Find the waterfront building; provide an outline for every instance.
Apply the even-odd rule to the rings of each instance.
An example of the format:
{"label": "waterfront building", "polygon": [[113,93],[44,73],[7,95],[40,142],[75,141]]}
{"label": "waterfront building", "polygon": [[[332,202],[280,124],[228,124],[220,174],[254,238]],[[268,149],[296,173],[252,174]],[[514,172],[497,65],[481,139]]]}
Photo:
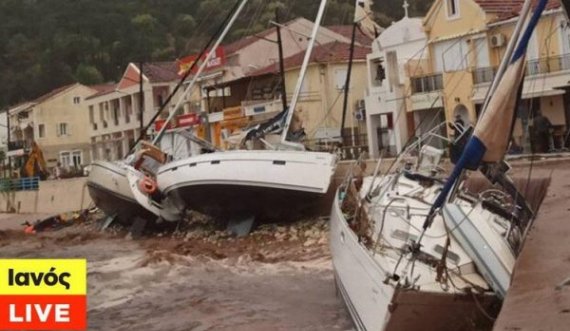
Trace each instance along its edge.
{"label": "waterfront building", "polygon": [[[399,152],[406,141],[412,136],[421,134],[445,121],[442,134],[454,137],[454,130],[450,124],[456,121],[469,125],[476,122],[486,95],[517,22],[516,16],[522,5],[521,1],[500,2],[487,0],[436,0],[422,21],[423,33],[418,32],[418,20],[405,18],[386,30],[374,43],[373,53],[368,56],[369,76],[369,92],[367,98],[369,139],[373,156],[377,156],[382,149]],[[570,31],[567,20],[558,0],[551,0],[531,38],[527,58],[527,71],[513,135],[516,151],[530,152],[533,139],[533,118],[539,111],[549,119],[553,126],[553,140],[551,148],[562,149],[567,142],[570,119],[570,97],[568,93],[570,77]],[[386,86],[377,81],[379,63],[385,71]],[[393,109],[405,109],[407,113],[405,124],[403,115],[396,116]]]}
{"label": "waterfront building", "polygon": [[97,91],[95,88],[76,83],[56,89],[32,101],[19,104],[8,109],[10,136],[8,147],[8,156],[12,158],[14,167],[18,169],[22,164],[34,140],[42,150],[48,168],[54,168],[58,162],[65,168],[79,170],[91,162],[90,152],[90,141],[87,128],[88,124],[87,109],[85,99]]}
{"label": "waterfront building", "polygon": [[[88,97],[86,101],[87,105],[86,113],[88,126],[87,131],[90,138],[92,159],[113,161],[125,158],[136,140],[141,134],[141,129],[147,126],[152,118],[163,105],[180,78],[178,74],[178,65],[174,62],[143,63],[142,84],[142,104],[140,90],[140,64],[129,63],[120,81],[116,84],[107,84],[98,92]],[[194,106],[191,102],[185,102],[179,113],[198,112],[200,108],[199,104]],[[166,108],[162,117],[167,116],[169,111],[173,111],[174,102],[171,102]],[[177,100],[181,91],[172,99]],[[145,134],[153,131],[151,129]]]}

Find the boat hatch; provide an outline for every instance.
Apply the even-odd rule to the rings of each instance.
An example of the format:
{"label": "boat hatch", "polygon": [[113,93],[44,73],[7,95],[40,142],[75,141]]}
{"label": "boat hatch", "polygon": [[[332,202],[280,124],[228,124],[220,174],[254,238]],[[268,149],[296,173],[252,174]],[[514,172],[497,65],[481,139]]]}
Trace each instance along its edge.
{"label": "boat hatch", "polygon": [[[448,250],[447,255],[447,259],[451,260],[454,264],[458,265],[460,260],[460,258],[458,254],[450,250]],[[434,248],[434,251],[441,255],[444,253],[444,247],[441,245],[437,244]]]}
{"label": "boat hatch", "polygon": [[215,165],[213,164],[219,164],[222,162],[219,160],[215,160],[210,162],[212,163],[211,164]]}
{"label": "boat hatch", "polygon": [[407,241],[409,238],[409,233],[404,231],[400,230],[397,229],[392,232],[391,235],[392,238],[404,241]]}
{"label": "boat hatch", "polygon": [[286,161],[278,160],[274,160],[273,163],[275,165],[286,165]]}

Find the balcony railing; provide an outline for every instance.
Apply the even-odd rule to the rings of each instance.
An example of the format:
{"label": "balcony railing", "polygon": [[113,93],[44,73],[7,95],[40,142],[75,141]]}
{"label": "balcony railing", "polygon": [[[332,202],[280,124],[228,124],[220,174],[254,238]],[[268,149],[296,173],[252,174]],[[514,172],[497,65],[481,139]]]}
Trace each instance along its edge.
{"label": "balcony railing", "polygon": [[[527,76],[559,72],[567,70],[570,70],[570,54],[565,54],[560,56],[547,57],[528,61],[526,71]],[[489,83],[494,79],[497,69],[496,67],[485,67],[483,68],[478,68],[473,71],[473,79],[475,84]]]}
{"label": "balcony railing", "polygon": [[8,144],[8,150],[10,151],[24,149],[28,146],[27,145],[25,141],[10,141]]}
{"label": "balcony railing", "polygon": [[411,85],[413,94],[420,93],[430,93],[428,92],[438,91],[443,89],[443,78],[442,74],[435,74],[431,75],[411,78]]}
{"label": "balcony railing", "polygon": [[479,84],[491,82],[494,78],[496,74],[497,69],[494,67],[485,67],[483,68],[478,68],[473,71],[473,78],[474,84]]}
{"label": "balcony railing", "polygon": [[551,73],[563,71],[570,70],[570,54],[566,54],[559,56],[547,57],[534,60],[527,61],[527,75],[533,75]]}

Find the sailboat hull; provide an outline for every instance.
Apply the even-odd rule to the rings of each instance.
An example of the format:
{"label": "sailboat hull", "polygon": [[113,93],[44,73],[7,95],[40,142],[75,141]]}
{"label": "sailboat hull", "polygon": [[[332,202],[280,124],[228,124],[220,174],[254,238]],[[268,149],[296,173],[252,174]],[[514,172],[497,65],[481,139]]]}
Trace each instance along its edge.
{"label": "sailboat hull", "polygon": [[316,202],[327,193],[335,169],[336,159],[334,155],[325,153],[284,151],[228,151],[201,155],[172,163],[160,169],[158,176],[159,189],[181,209],[196,210],[215,217],[245,217],[252,216],[264,218],[272,218],[295,217],[299,215],[313,212],[317,209]]}
{"label": "sailboat hull", "polygon": [[371,252],[360,243],[357,236],[349,226],[341,210],[339,199],[335,199],[333,205],[331,213],[331,223],[330,242],[337,289],[350,314],[355,326],[358,331],[372,330],[378,331],[423,330],[443,331],[448,330],[476,330],[475,325],[482,326],[477,322],[486,323],[478,306],[489,311],[498,302],[494,296],[484,295],[477,295],[477,303],[472,295],[445,293],[424,292],[415,290],[399,289],[383,282],[390,271],[388,267],[384,268],[374,258]]}
{"label": "sailboat hull", "polygon": [[126,170],[122,167],[114,163],[103,161],[96,161],[91,165],[92,167],[87,183],[88,190],[91,197],[96,206],[109,216],[116,215],[118,221],[124,224],[129,224],[133,222],[136,217],[147,219],[154,219],[157,217],[140,205],[133,196],[126,174]]}

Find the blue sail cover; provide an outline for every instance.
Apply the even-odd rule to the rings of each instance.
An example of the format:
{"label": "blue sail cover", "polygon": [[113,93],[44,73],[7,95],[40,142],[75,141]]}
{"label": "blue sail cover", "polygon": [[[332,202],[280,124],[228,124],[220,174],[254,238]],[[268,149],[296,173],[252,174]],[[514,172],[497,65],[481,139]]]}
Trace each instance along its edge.
{"label": "blue sail cover", "polygon": [[519,96],[519,91],[524,77],[526,54],[529,41],[547,4],[548,0],[540,0],[513,54],[512,59],[481,117],[461,156],[457,162],[450,176],[432,207],[430,214],[441,207],[446,200],[449,193],[464,169],[477,169],[483,162],[492,163],[502,161],[506,152],[511,137],[513,121]]}

